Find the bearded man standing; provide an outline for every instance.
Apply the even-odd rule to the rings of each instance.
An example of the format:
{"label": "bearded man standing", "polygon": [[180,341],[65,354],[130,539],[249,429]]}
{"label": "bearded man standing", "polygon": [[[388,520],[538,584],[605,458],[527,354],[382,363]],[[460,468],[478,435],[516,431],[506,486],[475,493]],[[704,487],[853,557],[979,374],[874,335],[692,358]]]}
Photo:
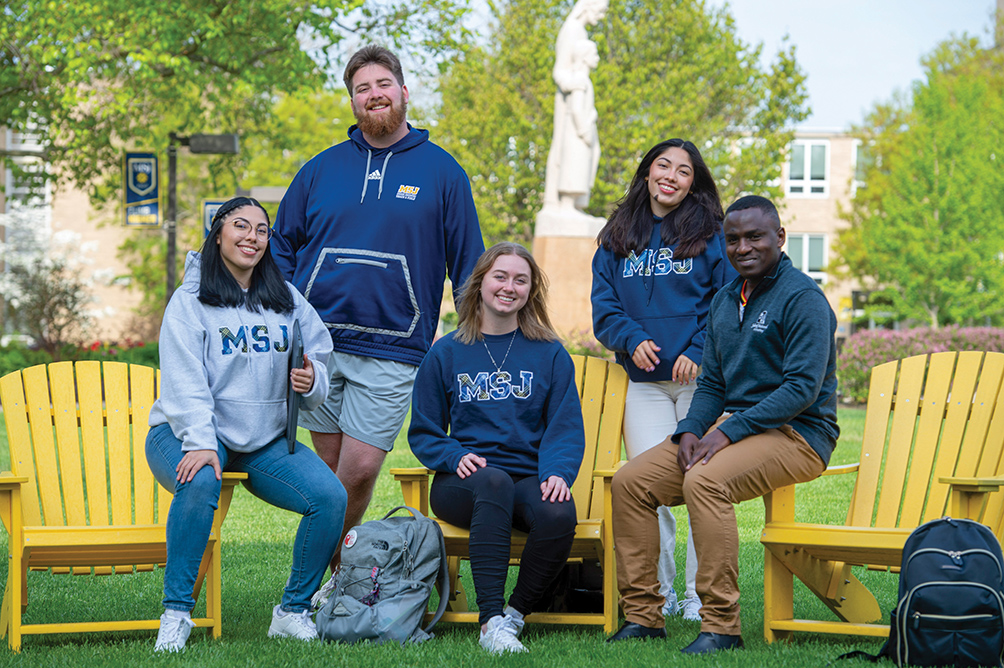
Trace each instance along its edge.
{"label": "bearded man standing", "polygon": [[284,276],[298,288],[318,312],[331,333],[334,349],[328,367],[331,371],[328,399],[320,408],[300,414],[300,425],[310,430],[315,450],[346,487],[348,502],[343,533],[359,523],[370,501],[375,480],[408,412],[415,374],[437,331],[440,306],[447,270],[456,295],[484,249],[468,176],[449,154],[429,140],[429,132],[413,128],[405,119],[409,96],[398,57],[383,47],[370,45],[353,54],[343,72],[357,124],[348,129],[349,140],[321,152],[298,171],[280,205],[270,248]]}

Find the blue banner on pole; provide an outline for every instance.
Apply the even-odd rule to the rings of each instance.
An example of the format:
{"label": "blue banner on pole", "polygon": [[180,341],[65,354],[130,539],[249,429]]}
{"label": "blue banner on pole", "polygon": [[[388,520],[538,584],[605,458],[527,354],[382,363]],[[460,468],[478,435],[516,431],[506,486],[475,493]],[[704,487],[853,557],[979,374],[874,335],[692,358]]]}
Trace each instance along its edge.
{"label": "blue banner on pole", "polygon": [[210,231],[212,226],[212,222],[219,208],[229,200],[205,199],[202,202],[204,237],[208,237]]}
{"label": "blue banner on pole", "polygon": [[125,225],[130,226],[153,227],[160,225],[159,204],[159,186],[158,159],[156,154],[147,152],[131,152],[125,154],[123,161],[125,209]]}

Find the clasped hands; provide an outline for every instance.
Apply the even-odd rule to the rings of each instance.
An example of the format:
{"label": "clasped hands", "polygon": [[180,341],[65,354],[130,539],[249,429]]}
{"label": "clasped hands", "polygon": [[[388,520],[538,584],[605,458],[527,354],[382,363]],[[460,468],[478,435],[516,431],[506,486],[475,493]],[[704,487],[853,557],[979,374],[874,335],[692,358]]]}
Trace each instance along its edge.
{"label": "clasped hands", "polygon": [[[571,499],[570,489],[564,479],[559,476],[550,476],[546,481],[540,484],[542,495],[542,500],[550,500],[550,502],[563,502]],[[457,475],[463,479],[473,474],[479,468],[483,468],[488,464],[486,459],[476,454],[469,452],[462,456],[457,468]]]}
{"label": "clasped hands", "polygon": [[689,470],[699,462],[705,465],[717,453],[731,444],[730,439],[718,429],[714,429],[703,438],[699,438],[693,433],[683,433],[680,438],[677,459],[680,469],[685,472]]}

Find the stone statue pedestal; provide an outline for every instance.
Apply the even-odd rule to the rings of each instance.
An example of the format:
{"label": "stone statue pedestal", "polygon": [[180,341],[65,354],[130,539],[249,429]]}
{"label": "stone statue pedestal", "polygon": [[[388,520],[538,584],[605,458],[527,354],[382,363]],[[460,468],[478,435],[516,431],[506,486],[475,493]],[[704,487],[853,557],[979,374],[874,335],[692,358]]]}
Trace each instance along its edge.
{"label": "stone statue pedestal", "polygon": [[596,236],[605,223],[605,219],[588,215],[576,209],[564,209],[547,206],[537,214],[533,250],[534,257],[548,279],[550,284],[548,308],[552,323],[557,331],[563,338],[575,340],[592,337],[591,302],[591,262],[596,249]]}

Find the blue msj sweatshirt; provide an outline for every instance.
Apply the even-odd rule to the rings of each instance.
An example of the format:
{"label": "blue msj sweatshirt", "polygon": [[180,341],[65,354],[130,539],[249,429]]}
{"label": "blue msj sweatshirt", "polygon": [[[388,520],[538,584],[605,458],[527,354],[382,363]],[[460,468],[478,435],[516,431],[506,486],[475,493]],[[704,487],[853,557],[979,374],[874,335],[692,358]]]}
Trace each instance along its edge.
{"label": "blue msj sweatshirt", "polygon": [[[484,335],[484,341],[466,345],[457,341],[453,332],[438,340],[419,368],[414,386],[411,423],[408,436],[412,451],[424,466],[437,471],[455,472],[462,456],[470,451],[484,457],[489,465],[516,476],[538,475],[540,482],[556,474],[571,486],[577,476],[584,452],[584,431],[572,360],[559,342],[529,341],[517,329],[514,334]],[[492,358],[501,363],[501,373],[492,363]]]}
{"label": "blue msj sweatshirt", "polygon": [[[712,299],[718,290],[738,275],[726,257],[724,239],[720,232],[708,240],[706,250],[697,257],[681,260],[674,259],[675,244],[667,246],[661,239],[661,223],[657,218],[648,247],[639,253],[632,252],[625,258],[601,246],[595,252],[592,265],[593,278],[591,299],[594,335],[604,346],[615,353],[617,360],[635,383],[671,380],[674,362],[683,353],[698,366],[702,365],[707,317]],[[662,349],[659,353],[660,362],[651,373],[638,368],[630,358],[639,343],[650,339]]]}

